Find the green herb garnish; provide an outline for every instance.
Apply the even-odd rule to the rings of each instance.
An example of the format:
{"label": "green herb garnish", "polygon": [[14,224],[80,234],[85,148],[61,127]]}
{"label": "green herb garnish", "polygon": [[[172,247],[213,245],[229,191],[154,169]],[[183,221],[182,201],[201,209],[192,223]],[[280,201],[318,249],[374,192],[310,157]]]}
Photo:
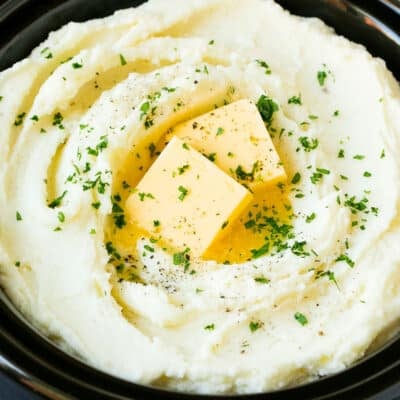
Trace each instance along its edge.
{"label": "green herb garnish", "polygon": [[128,63],[127,62],[125,58],[122,54],[119,55],[120,59],[120,62],[122,66],[124,66]]}
{"label": "green herb garnish", "polygon": [[56,198],[48,204],[48,207],[53,209],[60,206],[63,200],[67,193],[67,191],[64,191],[61,196],[60,196]]}
{"label": "green herb garnish", "polygon": [[277,103],[271,98],[265,95],[261,95],[256,105],[260,113],[262,118],[267,124],[271,124],[273,117],[274,113],[279,110],[279,107]]}
{"label": "green herb garnish", "polygon": [[308,322],[308,320],[304,314],[297,312],[294,315],[294,319],[300,324],[303,326],[305,326]]}
{"label": "green herb garnish", "polygon": [[288,104],[291,104],[302,105],[302,103],[301,94],[297,95],[299,96],[292,96],[292,97],[288,99]]}
{"label": "green herb garnish", "polygon": [[178,187],[178,190],[180,194],[179,193],[178,199],[181,201],[183,201],[188,194],[189,193],[188,189],[187,189],[181,185],[181,186]]}

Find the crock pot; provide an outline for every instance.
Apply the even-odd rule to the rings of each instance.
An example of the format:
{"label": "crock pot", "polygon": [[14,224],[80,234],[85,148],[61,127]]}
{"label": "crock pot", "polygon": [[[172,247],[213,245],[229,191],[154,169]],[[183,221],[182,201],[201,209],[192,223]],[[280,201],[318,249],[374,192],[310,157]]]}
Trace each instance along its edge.
{"label": "crock pot", "polygon": [[[133,399],[137,400],[170,399],[215,399],[217,396],[204,396],[166,391],[159,388],[148,387],[124,381],[87,366],[76,358],[66,354],[44,337],[17,312],[4,293],[0,291],[0,372],[44,398],[57,399]],[[46,38],[47,34],[70,21],[81,21],[105,16],[118,9],[139,5],[143,1],[135,0],[11,0],[0,1],[0,70],[8,68],[15,62],[27,56],[32,49]],[[385,60],[388,67],[400,82],[400,2],[396,0],[276,0],[284,7],[298,15],[319,17],[341,34],[354,41],[365,45],[372,54]],[[240,396],[218,396],[224,399],[256,400],[325,399],[400,399],[400,335],[397,334],[346,371],[297,387],[270,393]]]}

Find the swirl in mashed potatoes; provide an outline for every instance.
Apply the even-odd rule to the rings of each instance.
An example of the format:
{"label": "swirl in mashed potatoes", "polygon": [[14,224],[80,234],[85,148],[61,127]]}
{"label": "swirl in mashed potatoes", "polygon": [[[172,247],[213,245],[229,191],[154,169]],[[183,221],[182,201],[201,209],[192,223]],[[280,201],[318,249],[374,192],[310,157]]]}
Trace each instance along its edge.
{"label": "swirl in mashed potatoes", "polygon": [[[319,20],[294,17],[269,0],[152,0],[140,7],[120,11],[108,18],[67,25],[52,34],[29,57],[0,74],[0,115],[2,130],[0,138],[0,258],[2,287],[24,315],[43,331],[95,367],[131,381],[203,393],[261,392],[292,385],[342,370],[363,356],[377,336],[400,318],[400,218],[400,95],[399,86],[382,61],[371,57],[364,48],[340,37]],[[270,100],[268,129],[289,179],[256,197],[253,204],[259,211],[247,210],[232,229],[232,233],[216,244],[210,259],[176,256],[128,221],[124,202],[156,158],[166,132],[179,123],[236,100],[249,99],[256,103],[264,95]]]}

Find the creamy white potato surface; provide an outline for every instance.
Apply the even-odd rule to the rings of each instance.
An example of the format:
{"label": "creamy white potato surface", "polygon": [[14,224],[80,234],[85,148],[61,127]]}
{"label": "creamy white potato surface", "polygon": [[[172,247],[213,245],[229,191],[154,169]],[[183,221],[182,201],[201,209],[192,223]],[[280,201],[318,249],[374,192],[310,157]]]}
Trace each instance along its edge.
{"label": "creamy white potato surface", "polygon": [[[20,311],[44,333],[94,367],[131,381],[199,393],[245,393],[267,391],[293,385],[342,370],[363,356],[380,333],[400,318],[400,95],[399,86],[381,59],[373,58],[364,48],[338,36],[318,19],[294,17],[270,0],[151,0],[140,7],[119,11],[109,18],[69,24],[51,34],[29,57],[0,74],[0,245],[1,285]],[[131,223],[125,212],[125,201],[161,151],[167,131],[180,123],[242,98],[257,103],[289,179],[261,193],[205,260],[175,253]]]}

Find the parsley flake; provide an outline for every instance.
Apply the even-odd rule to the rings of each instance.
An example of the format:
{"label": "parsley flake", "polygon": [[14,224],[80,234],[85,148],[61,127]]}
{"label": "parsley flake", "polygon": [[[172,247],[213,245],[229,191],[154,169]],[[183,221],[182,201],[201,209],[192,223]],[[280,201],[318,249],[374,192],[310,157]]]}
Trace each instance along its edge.
{"label": "parsley flake", "polygon": [[252,333],[253,333],[259,329],[261,328],[261,324],[262,323],[258,322],[251,321],[249,324],[249,328]]}
{"label": "parsley flake", "polygon": [[354,267],[355,263],[353,260],[351,260],[347,254],[342,254],[334,261],[337,262],[345,262],[352,268]]}
{"label": "parsley flake", "polygon": [[304,326],[308,323],[308,319],[307,318],[304,314],[297,312],[294,315],[294,319],[300,324],[303,326]]}
{"label": "parsley flake", "polygon": [[301,94],[297,95],[299,96],[292,96],[292,97],[288,99],[288,104],[302,105],[302,103]]}
{"label": "parsley flake", "polygon": [[301,178],[301,174],[298,172],[296,172],[292,179],[291,183],[294,184],[296,184],[300,182]]}
{"label": "parsley flake", "polygon": [[319,143],[319,140],[317,139],[311,139],[308,137],[304,136],[299,138],[299,141],[303,148],[305,152],[310,152],[318,147]]}
{"label": "parsley flake", "polygon": [[326,80],[328,76],[327,72],[323,70],[317,72],[317,79],[321,87],[324,86]]}
{"label": "parsley flake", "polygon": [[22,125],[23,122],[26,115],[26,114],[27,113],[23,112],[18,115],[17,116],[14,122],[15,127],[16,126],[18,126]]}
{"label": "parsley flake", "polygon": [[188,189],[187,189],[181,185],[181,186],[178,187],[178,190],[180,194],[178,197],[179,200],[182,201],[183,201],[188,194],[189,193]]}
{"label": "parsley flake", "polygon": [[260,277],[256,277],[255,276],[254,281],[261,284],[266,284],[270,283],[270,280],[269,279],[264,277],[265,276],[258,276]]}
{"label": "parsley flake", "polygon": [[122,66],[124,66],[128,63],[127,62],[124,56],[122,55],[124,54],[120,54],[119,56],[120,58],[120,62]]}
{"label": "parsley flake", "polygon": [[271,124],[273,117],[274,113],[279,110],[279,107],[277,103],[271,98],[265,95],[261,95],[256,105],[260,113],[262,118],[267,124]]}
{"label": "parsley flake", "polygon": [[182,252],[174,253],[173,256],[173,264],[176,266],[183,266],[184,268],[184,272],[185,272],[189,269],[190,263],[190,253],[189,255],[190,250],[191,249],[187,248]]}
{"label": "parsley flake", "polygon": [[67,193],[67,191],[64,191],[61,196],[60,196],[56,198],[48,204],[48,207],[53,209],[60,206],[63,200]]}
{"label": "parsley flake", "polygon": [[59,212],[58,214],[58,218],[59,222],[63,223],[64,221],[65,223],[65,214],[63,212]]}
{"label": "parsley flake", "polygon": [[265,73],[266,75],[270,75],[272,73],[271,69],[267,63],[265,61],[261,60],[256,60],[256,63],[261,67],[265,69]]}
{"label": "parsley flake", "polygon": [[221,127],[220,126],[217,130],[216,136],[219,136],[223,134],[224,133],[224,129]]}

